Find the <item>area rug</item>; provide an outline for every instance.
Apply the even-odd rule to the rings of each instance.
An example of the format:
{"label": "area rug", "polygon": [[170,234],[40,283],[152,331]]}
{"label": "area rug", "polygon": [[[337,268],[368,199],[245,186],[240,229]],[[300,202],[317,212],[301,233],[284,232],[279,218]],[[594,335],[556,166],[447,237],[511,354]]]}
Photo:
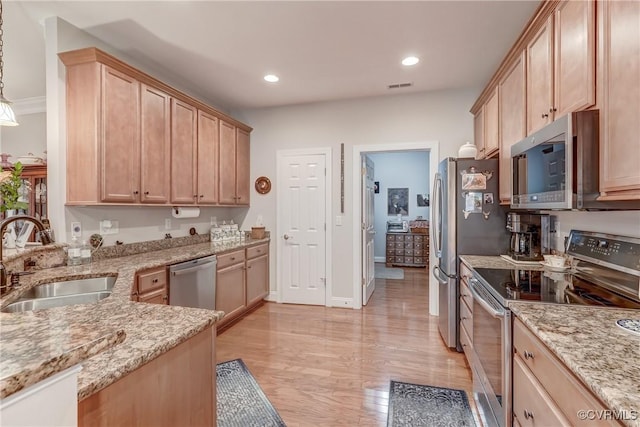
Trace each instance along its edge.
{"label": "area rug", "polygon": [[399,268],[387,268],[384,264],[376,263],[374,267],[375,268],[374,273],[374,278],[387,279],[396,279],[400,280],[404,279],[404,273],[403,269]]}
{"label": "area rug", "polygon": [[286,426],[281,418],[258,384],[255,379],[241,359],[237,359],[221,363],[216,366],[217,388],[217,427],[249,427]]}
{"label": "area rug", "polygon": [[387,427],[422,426],[465,427],[475,427],[476,425],[465,391],[460,390],[420,385],[394,381],[392,380],[390,386]]}

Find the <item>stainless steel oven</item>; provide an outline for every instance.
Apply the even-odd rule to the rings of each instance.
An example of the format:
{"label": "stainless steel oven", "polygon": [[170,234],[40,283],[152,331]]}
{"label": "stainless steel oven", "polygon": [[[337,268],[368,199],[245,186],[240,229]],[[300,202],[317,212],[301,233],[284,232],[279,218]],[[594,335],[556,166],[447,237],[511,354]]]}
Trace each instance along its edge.
{"label": "stainless steel oven", "polygon": [[512,332],[511,311],[495,299],[479,282],[477,278],[470,278],[470,289],[473,296],[473,324],[472,328],[474,359],[475,363],[472,363],[474,396],[477,402],[484,422],[489,426],[511,426],[511,350]]}
{"label": "stainless steel oven", "polygon": [[513,266],[513,268],[474,268],[469,284],[473,298],[472,317],[472,339],[469,359],[473,374],[474,397],[485,425],[507,427],[512,425],[512,314],[509,306],[512,301],[558,304],[577,304],[598,307],[615,307],[640,309],[640,268],[637,260],[640,249],[640,238],[619,236],[583,231],[571,230],[565,252],[577,262],[575,269],[556,271],[540,267]]}

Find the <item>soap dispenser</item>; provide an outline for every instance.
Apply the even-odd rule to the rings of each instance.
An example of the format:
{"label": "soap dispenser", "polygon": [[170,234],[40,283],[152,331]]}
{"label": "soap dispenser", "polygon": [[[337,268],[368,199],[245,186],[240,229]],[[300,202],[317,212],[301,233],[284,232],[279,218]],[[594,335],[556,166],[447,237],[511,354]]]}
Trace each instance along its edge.
{"label": "soap dispenser", "polygon": [[71,241],[68,247],[67,255],[68,255],[67,265],[71,266],[80,265],[82,262],[82,256],[81,254],[82,246],[77,237],[75,235]]}

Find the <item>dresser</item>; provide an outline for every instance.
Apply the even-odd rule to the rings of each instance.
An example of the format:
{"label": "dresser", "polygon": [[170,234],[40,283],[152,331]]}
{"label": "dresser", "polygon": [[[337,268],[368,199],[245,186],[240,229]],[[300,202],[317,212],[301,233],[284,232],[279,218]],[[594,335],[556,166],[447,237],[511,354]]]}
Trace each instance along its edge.
{"label": "dresser", "polygon": [[429,254],[429,239],[428,234],[416,233],[386,233],[386,267],[396,266],[424,267],[428,264]]}

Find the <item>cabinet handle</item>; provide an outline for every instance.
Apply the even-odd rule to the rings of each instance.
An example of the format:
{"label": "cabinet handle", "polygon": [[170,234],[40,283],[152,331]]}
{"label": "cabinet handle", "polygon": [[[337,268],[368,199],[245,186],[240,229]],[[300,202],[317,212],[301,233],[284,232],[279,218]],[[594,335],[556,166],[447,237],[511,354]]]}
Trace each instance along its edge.
{"label": "cabinet handle", "polygon": [[158,281],[157,277],[156,279],[154,279],[153,278],[152,283],[157,283]]}
{"label": "cabinet handle", "polygon": [[462,320],[466,320],[469,319],[465,316],[461,317]]}
{"label": "cabinet handle", "polygon": [[229,258],[233,261],[237,258],[234,257]]}
{"label": "cabinet handle", "polygon": [[525,409],[524,411],[524,415],[525,419],[532,419],[532,421],[534,417],[533,413]]}
{"label": "cabinet handle", "polygon": [[548,118],[549,116],[549,114],[547,113],[543,113],[541,117],[541,118],[545,119],[543,118]]}
{"label": "cabinet handle", "polygon": [[134,291],[131,295],[136,297],[140,294],[139,293],[138,291]]}
{"label": "cabinet handle", "polygon": [[198,198],[198,195],[193,195],[193,198],[196,199]]}
{"label": "cabinet handle", "polygon": [[528,351],[524,351],[523,355],[526,360],[530,360],[534,359],[534,354]]}
{"label": "cabinet handle", "polygon": [[145,191],[144,194],[144,195],[148,195],[151,193],[149,191]]}
{"label": "cabinet handle", "polygon": [[549,111],[551,113],[557,112],[557,108],[553,107],[551,107]]}
{"label": "cabinet handle", "polygon": [[168,299],[168,295],[164,295],[163,298],[164,301],[167,301]]}
{"label": "cabinet handle", "polygon": [[205,196],[203,195],[198,196],[201,198],[202,198]]}
{"label": "cabinet handle", "polygon": [[139,193],[140,192],[136,190],[134,191],[133,192],[134,195],[138,195]]}
{"label": "cabinet handle", "polygon": [[249,269],[253,268],[250,266],[245,267],[248,269]]}

